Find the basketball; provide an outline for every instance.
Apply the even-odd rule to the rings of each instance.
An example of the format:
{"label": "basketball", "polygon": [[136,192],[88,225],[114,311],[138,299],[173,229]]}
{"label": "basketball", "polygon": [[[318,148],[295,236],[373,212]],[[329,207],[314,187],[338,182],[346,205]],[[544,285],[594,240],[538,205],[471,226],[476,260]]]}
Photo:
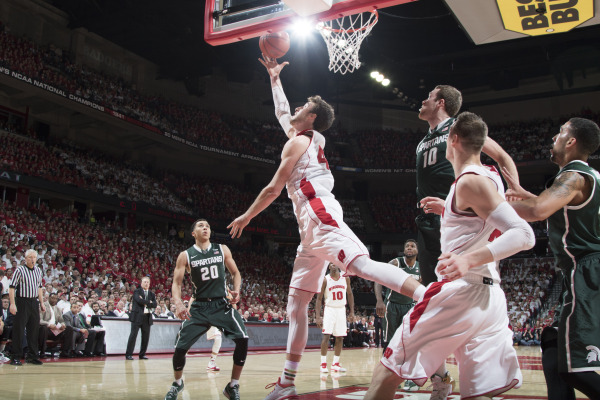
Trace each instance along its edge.
{"label": "basketball", "polygon": [[285,55],[288,51],[290,47],[290,39],[288,33],[284,31],[280,32],[270,33],[260,37],[259,42],[259,46],[262,53],[266,56],[274,59],[279,58]]}

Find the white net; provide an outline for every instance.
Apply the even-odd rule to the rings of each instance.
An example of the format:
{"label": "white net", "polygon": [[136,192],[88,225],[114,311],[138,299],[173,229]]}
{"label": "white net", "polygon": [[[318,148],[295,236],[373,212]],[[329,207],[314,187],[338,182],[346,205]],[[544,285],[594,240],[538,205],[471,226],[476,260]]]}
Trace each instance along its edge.
{"label": "white net", "polygon": [[329,70],[334,72],[344,74],[348,72],[352,73],[362,65],[359,59],[359,52],[362,41],[368,36],[371,30],[378,20],[377,11],[370,12],[341,17],[330,21],[321,22],[316,26],[327,45],[328,52],[330,57]]}

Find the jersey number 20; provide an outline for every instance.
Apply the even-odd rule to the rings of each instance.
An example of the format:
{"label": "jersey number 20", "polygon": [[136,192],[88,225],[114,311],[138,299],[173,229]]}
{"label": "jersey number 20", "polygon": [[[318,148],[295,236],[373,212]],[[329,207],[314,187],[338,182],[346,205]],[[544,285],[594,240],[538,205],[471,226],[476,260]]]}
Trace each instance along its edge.
{"label": "jersey number 20", "polygon": [[218,270],[217,265],[212,265],[209,267],[205,267],[201,268],[201,277],[202,281],[206,281],[212,279],[217,279],[218,277]]}

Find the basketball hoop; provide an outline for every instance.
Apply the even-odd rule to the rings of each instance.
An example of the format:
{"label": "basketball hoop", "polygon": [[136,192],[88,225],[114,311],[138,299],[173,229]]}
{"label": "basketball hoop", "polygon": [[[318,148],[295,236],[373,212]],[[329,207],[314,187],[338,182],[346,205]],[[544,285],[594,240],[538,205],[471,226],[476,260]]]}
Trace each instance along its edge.
{"label": "basketball hoop", "polygon": [[318,23],[317,28],[326,43],[328,51],[330,57],[329,70],[343,74],[347,72],[353,73],[355,69],[360,68],[361,64],[359,60],[359,50],[362,42],[369,34],[371,30],[378,20],[378,14],[376,10],[369,12],[360,13],[348,16],[343,16],[337,19]]}

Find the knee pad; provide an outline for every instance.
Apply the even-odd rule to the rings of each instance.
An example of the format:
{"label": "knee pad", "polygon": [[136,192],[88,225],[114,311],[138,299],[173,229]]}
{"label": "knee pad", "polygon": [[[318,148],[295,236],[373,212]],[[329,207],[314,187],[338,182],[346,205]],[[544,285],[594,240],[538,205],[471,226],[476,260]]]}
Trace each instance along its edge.
{"label": "knee pad", "polygon": [[174,371],[182,371],[186,363],[186,355],[188,351],[189,350],[185,350],[176,348],[173,357],[173,367]]}
{"label": "knee pad", "polygon": [[248,338],[239,338],[233,340],[236,345],[233,355],[233,360],[234,364],[240,366],[244,366],[246,359],[248,348]]}

